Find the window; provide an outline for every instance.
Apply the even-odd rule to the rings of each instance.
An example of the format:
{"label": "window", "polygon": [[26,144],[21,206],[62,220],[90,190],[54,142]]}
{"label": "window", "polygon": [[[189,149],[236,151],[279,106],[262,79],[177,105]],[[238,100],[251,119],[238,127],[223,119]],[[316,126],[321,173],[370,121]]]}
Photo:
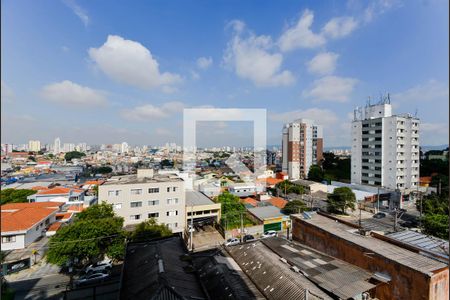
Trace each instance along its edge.
{"label": "window", "polygon": [[46,219],[45,221],[45,225],[48,225],[50,223],[50,219]]}
{"label": "window", "polygon": [[121,191],[119,190],[110,190],[112,191],[108,191],[108,196],[119,196]]}
{"label": "window", "polygon": [[176,210],[172,211],[168,211],[166,212],[166,216],[177,216],[178,215],[178,211]]}
{"label": "window", "polygon": [[148,200],[148,205],[151,206],[159,205],[159,200],[150,200],[149,202]]}
{"label": "window", "polygon": [[142,207],[142,202],[140,201],[138,202],[132,202],[130,203],[130,207],[134,208],[137,207]]}
{"label": "window", "polygon": [[178,227],[178,223],[171,223],[167,224],[167,225],[169,229],[173,229]]}
{"label": "window", "polygon": [[116,210],[123,208],[122,207],[122,203],[115,203],[117,204],[113,204],[113,209]]}
{"label": "window", "polygon": [[172,189],[174,193],[175,192],[177,191],[177,187],[173,187]]}
{"label": "window", "polygon": [[132,215],[130,216],[130,220],[138,220],[142,217],[141,216],[140,214],[136,215]]}
{"label": "window", "polygon": [[148,216],[148,218],[158,218],[159,217],[159,213],[149,213]]}
{"label": "window", "polygon": [[167,199],[167,204],[170,205],[178,204],[178,198],[169,199],[171,198]]}
{"label": "window", "polygon": [[167,187],[167,192],[170,192],[170,187]]}
{"label": "window", "polygon": [[150,193],[159,193],[159,188],[149,188],[148,191]]}
{"label": "window", "polygon": [[2,237],[2,243],[12,243],[16,241],[16,236],[6,236]]}
{"label": "window", "polygon": [[131,189],[130,191],[131,195],[141,195],[142,193],[142,189]]}

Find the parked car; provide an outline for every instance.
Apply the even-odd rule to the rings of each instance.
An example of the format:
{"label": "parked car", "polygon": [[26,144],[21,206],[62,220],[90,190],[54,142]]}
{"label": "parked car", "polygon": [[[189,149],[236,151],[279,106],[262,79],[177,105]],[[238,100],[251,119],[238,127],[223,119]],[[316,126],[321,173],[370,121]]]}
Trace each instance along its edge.
{"label": "parked car", "polygon": [[240,243],[239,239],[235,238],[231,238],[229,239],[225,242],[225,246],[231,246],[238,245]]}
{"label": "parked car", "polygon": [[275,237],[277,236],[277,232],[272,230],[271,230],[264,232],[264,234],[262,236],[262,238]]}
{"label": "parked car", "polygon": [[252,235],[246,235],[243,237],[243,241],[246,242],[254,241],[256,240],[254,236]]}
{"label": "parked car", "polygon": [[379,212],[375,214],[374,213],[373,218],[379,219],[383,219],[382,218],[386,217],[386,214],[381,212]]}
{"label": "parked car", "polygon": [[84,285],[91,284],[104,281],[104,280],[110,276],[108,273],[104,273],[98,272],[100,273],[94,273],[83,276],[82,276],[78,279],[74,281],[75,285],[75,286],[79,286]]}
{"label": "parked car", "polygon": [[89,274],[93,273],[97,273],[100,271],[104,271],[104,270],[108,271],[112,269],[112,261],[109,259],[108,259],[90,265],[85,269],[85,273]]}

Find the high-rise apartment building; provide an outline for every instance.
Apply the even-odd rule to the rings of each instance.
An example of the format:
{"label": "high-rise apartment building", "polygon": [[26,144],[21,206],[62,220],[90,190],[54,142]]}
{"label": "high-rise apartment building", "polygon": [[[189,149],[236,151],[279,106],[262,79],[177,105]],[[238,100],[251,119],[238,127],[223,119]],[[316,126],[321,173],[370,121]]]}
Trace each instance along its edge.
{"label": "high-rise apartment building", "polygon": [[322,126],[314,123],[314,121],[306,119],[299,119],[291,123],[286,124],[283,129],[282,142],[282,168],[283,172],[287,173],[290,179],[295,179],[306,178],[311,166],[312,165],[320,163],[323,157],[323,139]]}
{"label": "high-rise apartment building", "polygon": [[41,144],[39,140],[30,140],[28,144],[28,150],[33,152],[37,152],[41,150]]}
{"label": "high-rise apartment building", "polygon": [[54,154],[59,154],[61,151],[61,141],[59,137],[54,140],[53,151]]}
{"label": "high-rise apartment building", "polygon": [[419,119],[409,114],[403,115],[393,115],[389,97],[374,105],[369,104],[362,108],[356,108],[354,112],[354,118],[352,126],[351,183],[374,185],[392,189],[404,190],[417,188],[419,177]]}

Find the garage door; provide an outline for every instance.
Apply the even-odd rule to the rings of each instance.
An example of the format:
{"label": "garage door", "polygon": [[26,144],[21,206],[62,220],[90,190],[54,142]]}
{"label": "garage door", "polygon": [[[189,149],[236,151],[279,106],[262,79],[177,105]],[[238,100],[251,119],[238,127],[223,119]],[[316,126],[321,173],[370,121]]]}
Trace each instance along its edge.
{"label": "garage door", "polygon": [[264,232],[271,230],[277,231],[281,231],[282,225],[282,223],[280,222],[276,223],[266,224],[264,226]]}

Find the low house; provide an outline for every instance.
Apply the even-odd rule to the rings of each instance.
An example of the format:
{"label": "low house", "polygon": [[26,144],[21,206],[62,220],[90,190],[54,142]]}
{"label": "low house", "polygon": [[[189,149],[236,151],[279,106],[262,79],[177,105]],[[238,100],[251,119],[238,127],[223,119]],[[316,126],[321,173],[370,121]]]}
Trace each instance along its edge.
{"label": "low house", "polygon": [[202,193],[197,191],[191,191],[187,190],[186,193],[186,222],[191,225],[191,218],[194,224],[211,224],[220,222],[221,214],[221,203],[216,203]]}
{"label": "low house", "polygon": [[249,212],[249,216],[256,221],[261,224],[262,222],[264,232],[271,230],[279,231],[286,230],[289,225],[289,217],[281,213],[279,208],[272,206],[263,206],[261,207],[249,208],[247,211]]}
{"label": "low house", "polygon": [[31,202],[44,202],[51,201],[55,198],[58,198],[58,202],[64,198],[66,203],[84,203],[85,190],[76,188],[65,187],[57,186],[57,187],[46,189],[40,190],[35,194],[28,196],[27,199]]}
{"label": "low house", "polygon": [[282,198],[278,197],[273,197],[271,198],[267,201],[271,203],[270,204],[280,209],[283,209],[286,205],[288,202],[288,201]]}
{"label": "low house", "polygon": [[327,185],[321,183],[308,180],[299,179],[292,182],[295,184],[304,187],[310,194],[315,193],[319,191],[327,193]]}
{"label": "low house", "polygon": [[49,202],[41,202],[39,203],[12,203],[1,206],[1,250],[8,250],[23,249],[40,237],[44,235],[48,226],[56,221],[56,214],[65,203]]}
{"label": "low house", "polygon": [[228,191],[232,194],[239,197],[246,197],[256,195],[259,193],[261,193],[265,191],[264,185],[249,182],[247,183],[235,183],[228,186]]}

